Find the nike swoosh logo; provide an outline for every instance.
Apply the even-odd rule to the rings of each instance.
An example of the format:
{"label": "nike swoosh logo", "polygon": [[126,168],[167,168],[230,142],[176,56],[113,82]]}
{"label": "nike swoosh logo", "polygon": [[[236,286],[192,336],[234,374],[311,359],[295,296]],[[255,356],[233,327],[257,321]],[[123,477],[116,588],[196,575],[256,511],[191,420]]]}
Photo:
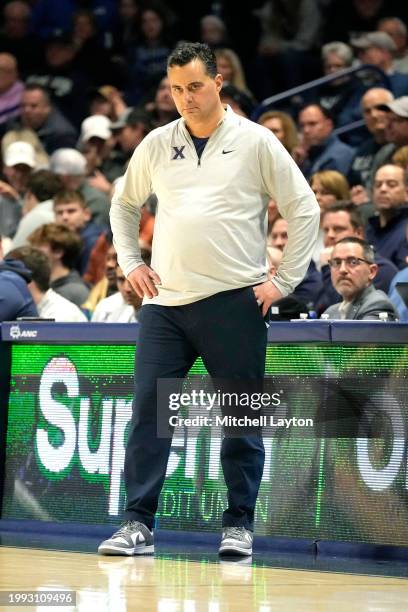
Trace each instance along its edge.
{"label": "nike swoosh logo", "polygon": [[223,149],[222,154],[227,154],[232,152],[235,150],[227,150],[229,151],[224,150]]}

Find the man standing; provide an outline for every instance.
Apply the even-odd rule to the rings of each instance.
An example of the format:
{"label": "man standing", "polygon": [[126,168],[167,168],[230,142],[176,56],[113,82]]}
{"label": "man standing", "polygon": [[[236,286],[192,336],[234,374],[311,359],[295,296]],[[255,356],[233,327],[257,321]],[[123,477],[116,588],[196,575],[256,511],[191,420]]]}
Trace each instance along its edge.
{"label": "man standing", "polygon": [[[157,437],[156,385],[159,378],[184,378],[199,354],[212,377],[227,379],[261,379],[264,375],[266,340],[265,316],[272,302],[290,293],[303,277],[309,264],[318,229],[320,212],[313,194],[291,157],[271,132],[223,107],[219,96],[223,77],[217,73],[215,55],[206,44],[186,43],[176,48],[168,58],[168,75],[174,100],[181,118],[149,133],[135,151],[124,179],[114,196],[111,211],[111,223],[120,266],[140,297],[144,296],[137,352],[134,408],[125,458],[126,510],[123,526],[99,547],[99,553],[126,555],[143,554],[154,550],[152,528],[169,456],[171,440]],[[221,461],[228,492],[228,506],[223,515],[223,531],[220,553],[251,555],[255,504],[263,471],[264,451],[262,436],[223,438]],[[276,199],[280,211],[289,223],[289,241],[278,273],[268,281],[266,258],[267,205],[271,198]],[[136,239],[141,207],[153,190],[159,201],[155,229],[151,268],[143,263]]]}
{"label": "man standing", "polygon": [[375,277],[378,268],[374,261],[374,251],[370,244],[358,237],[348,237],[339,241],[334,248],[330,262],[332,282],[336,290],[344,300],[329,307],[325,312],[329,319],[368,320],[379,320],[381,313],[386,313],[389,320],[396,320],[396,312],[392,303],[384,292],[375,289],[372,283]]}

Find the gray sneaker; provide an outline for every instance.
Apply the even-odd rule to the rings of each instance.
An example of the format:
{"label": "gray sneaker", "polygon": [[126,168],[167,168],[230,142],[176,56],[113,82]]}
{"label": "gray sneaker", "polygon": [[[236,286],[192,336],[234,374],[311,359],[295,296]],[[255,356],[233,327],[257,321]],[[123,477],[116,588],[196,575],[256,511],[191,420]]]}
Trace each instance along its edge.
{"label": "gray sneaker", "polygon": [[252,554],[252,550],[253,536],[252,532],[243,527],[234,527],[225,527],[223,530],[221,542],[219,550],[219,554],[232,555],[241,555],[248,556]]}
{"label": "gray sneaker", "polygon": [[98,548],[98,553],[104,555],[120,555],[129,556],[143,554],[149,554],[154,552],[154,541],[153,534],[146,525],[138,521],[132,521],[130,520],[123,523],[119,529],[108,539],[102,542]]}

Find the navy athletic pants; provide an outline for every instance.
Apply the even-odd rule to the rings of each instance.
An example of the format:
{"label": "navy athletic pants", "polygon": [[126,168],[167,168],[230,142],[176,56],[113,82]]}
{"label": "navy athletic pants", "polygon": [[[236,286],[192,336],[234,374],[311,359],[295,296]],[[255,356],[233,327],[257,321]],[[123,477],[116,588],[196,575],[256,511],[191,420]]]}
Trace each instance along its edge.
{"label": "navy athletic pants", "polygon": [[[135,392],[132,417],[125,457],[125,481],[127,496],[125,520],[139,520],[152,529],[170,452],[171,440],[157,437],[156,387],[158,378],[184,378],[197,357],[201,357],[210,375],[214,378],[233,379],[262,379],[264,375],[266,344],[266,327],[251,286],[239,289],[222,292],[188,305],[172,307],[151,304],[143,306],[140,319],[141,324],[135,362]],[[221,449],[221,462],[228,493],[228,506],[223,515],[223,526],[241,526],[253,530],[254,510],[264,464],[264,448],[261,434],[254,436],[231,438],[224,437]]]}

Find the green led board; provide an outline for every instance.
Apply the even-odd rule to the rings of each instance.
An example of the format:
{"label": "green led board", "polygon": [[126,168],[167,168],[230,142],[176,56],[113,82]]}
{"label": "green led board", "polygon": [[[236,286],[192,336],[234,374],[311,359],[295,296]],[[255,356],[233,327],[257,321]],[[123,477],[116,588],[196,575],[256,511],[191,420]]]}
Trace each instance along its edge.
{"label": "green led board", "polygon": [[[7,440],[5,489],[2,518],[91,523],[119,523],[125,502],[122,470],[128,423],[131,415],[134,347],[126,345],[16,345],[12,347],[11,380]],[[256,511],[256,530],[258,534],[286,537],[325,539],[383,544],[408,545],[407,462],[406,435],[394,435],[391,421],[387,439],[302,439],[285,430],[265,439],[266,463]],[[204,427],[192,437],[186,429],[174,437],[164,488],[161,496],[157,521],[159,528],[218,531],[225,502],[225,487],[219,460],[220,439]],[[402,346],[290,345],[268,345],[266,376],[285,376],[295,381],[299,402],[311,401],[301,381],[315,377],[341,377],[350,373],[358,381],[368,382],[378,402],[382,401],[377,382],[386,378],[390,388],[408,387],[408,351]],[[406,431],[407,422],[405,404],[399,400],[396,411]],[[199,359],[190,372],[197,375],[206,374],[202,363]]]}

